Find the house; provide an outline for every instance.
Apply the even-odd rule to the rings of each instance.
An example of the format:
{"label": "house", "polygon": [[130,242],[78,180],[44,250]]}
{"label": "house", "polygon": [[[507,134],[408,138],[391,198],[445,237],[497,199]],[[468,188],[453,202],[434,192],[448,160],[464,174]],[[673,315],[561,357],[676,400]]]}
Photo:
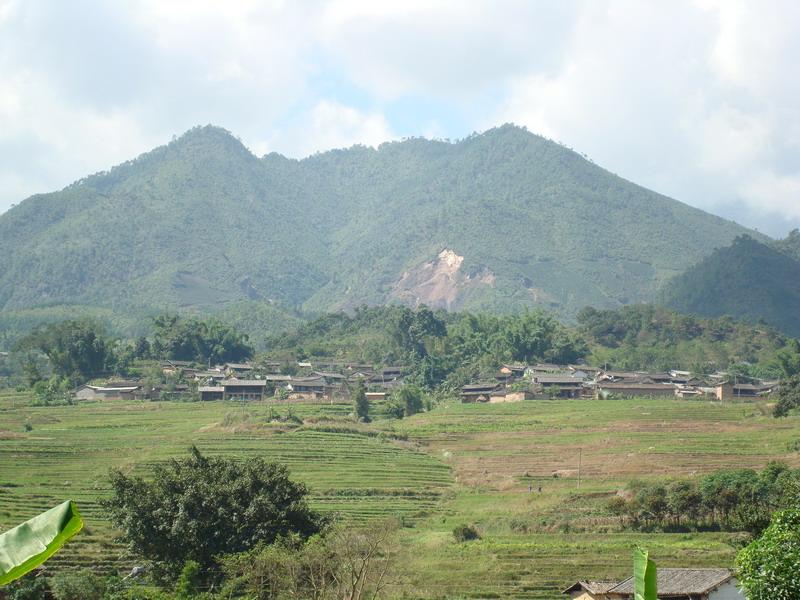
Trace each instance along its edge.
{"label": "house", "polygon": [[[657,568],[657,587],[659,599],[690,600],[745,600],[744,593],[739,589],[737,581],[729,569],[719,568],[700,568],[696,569],[678,568]],[[611,588],[606,593],[606,597],[597,596],[603,600],[634,600],[634,582],[632,577]]]}
{"label": "house", "polygon": [[254,366],[250,363],[225,363],[224,368],[224,373],[229,376],[234,377],[246,374],[252,372]]}
{"label": "house", "polygon": [[725,401],[743,398],[753,398],[768,394],[773,390],[770,386],[749,384],[735,384],[728,382],[718,385],[715,389],[715,395],[718,400]]}
{"label": "house", "polygon": [[389,366],[391,367],[386,367],[378,371],[373,378],[373,382],[377,383],[382,381],[382,383],[401,380],[403,378],[403,374],[408,368],[401,366]]}
{"label": "house", "polygon": [[491,403],[517,402],[520,401],[534,399],[534,394],[528,390],[517,391],[505,390],[500,390],[491,394],[489,401]]}
{"label": "house", "polygon": [[500,373],[508,378],[517,380],[523,378],[528,367],[527,365],[519,363],[515,363],[511,364],[504,364],[500,369]]}
{"label": "house", "polygon": [[214,370],[208,370],[204,371],[199,371],[194,374],[194,380],[202,382],[218,382],[225,378],[225,376],[222,372]]}
{"label": "house", "polygon": [[295,399],[309,399],[332,398],[332,389],[323,376],[312,376],[310,377],[296,377],[292,379],[287,386],[290,393],[290,398]]}
{"label": "house", "polygon": [[463,386],[461,393],[462,403],[489,402],[492,396],[501,390],[501,386],[495,382],[491,382],[489,383],[483,383],[467,385]]}
{"label": "house", "polygon": [[116,382],[108,382],[102,386],[98,386],[85,384],[77,388],[73,393],[73,397],[77,400],[86,400],[90,399],[97,400],[109,400],[113,399],[117,400],[124,399],[130,400],[134,399],[134,394],[142,388],[138,381],[118,381]]}
{"label": "house", "polygon": [[223,389],[223,400],[263,400],[266,383],[264,380],[231,379],[227,379],[220,382],[220,385]]}
{"label": "house", "polygon": [[675,385],[670,384],[650,383],[620,382],[608,382],[604,381],[598,383],[594,386],[595,390],[595,397],[602,398],[612,395],[618,397],[628,398],[639,397],[675,397],[677,389]]}
{"label": "house", "polygon": [[162,373],[166,375],[172,375],[179,374],[183,371],[181,369],[190,368],[195,364],[190,361],[166,360],[159,363],[162,369]]}
{"label": "house", "polygon": [[199,396],[201,401],[207,401],[220,400],[224,399],[224,392],[225,388],[222,386],[201,386],[198,388]]}
{"label": "house", "polygon": [[579,581],[574,584],[561,593],[568,594],[571,600],[608,600],[607,591],[617,585],[618,581]]}
{"label": "house", "polygon": [[387,393],[385,392],[366,392],[366,396],[367,400],[371,402],[375,402],[382,401],[386,399]]}
{"label": "house", "polygon": [[184,398],[189,394],[190,390],[188,385],[182,384],[158,384],[151,387],[144,387],[134,393],[134,398],[140,400],[172,400]]}
{"label": "house", "polygon": [[571,398],[580,398],[583,388],[583,379],[569,373],[565,374],[547,375],[538,374],[534,375],[533,379],[534,387],[540,396],[548,397]]}

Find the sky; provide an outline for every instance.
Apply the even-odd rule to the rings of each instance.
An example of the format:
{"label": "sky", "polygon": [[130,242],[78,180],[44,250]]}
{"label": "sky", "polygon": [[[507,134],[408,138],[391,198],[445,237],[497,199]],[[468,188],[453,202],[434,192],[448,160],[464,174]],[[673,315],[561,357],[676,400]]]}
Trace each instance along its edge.
{"label": "sky", "polygon": [[51,191],[161,145],[195,125],[214,124],[230,130],[258,155],[274,151],[296,158],[333,148],[418,136],[456,140],[510,121],[563,143],[613,172],[646,187],[777,237],[800,225],[800,3],[795,0],[673,0],[664,3],[639,0],[328,0],[119,0],[0,0],[0,213],[34,193]]}

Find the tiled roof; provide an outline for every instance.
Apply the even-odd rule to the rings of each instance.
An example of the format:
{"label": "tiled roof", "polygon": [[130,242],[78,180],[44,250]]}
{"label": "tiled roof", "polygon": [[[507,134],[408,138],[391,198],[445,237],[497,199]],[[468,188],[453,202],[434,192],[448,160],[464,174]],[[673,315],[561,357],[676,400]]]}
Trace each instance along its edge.
{"label": "tiled roof", "polygon": [[[681,597],[704,594],[724,583],[732,577],[730,569],[718,568],[695,569],[683,568],[657,568],[657,586],[659,599],[672,596]],[[632,577],[623,581],[617,585],[607,590],[609,594],[626,596],[633,594],[634,581]]]}

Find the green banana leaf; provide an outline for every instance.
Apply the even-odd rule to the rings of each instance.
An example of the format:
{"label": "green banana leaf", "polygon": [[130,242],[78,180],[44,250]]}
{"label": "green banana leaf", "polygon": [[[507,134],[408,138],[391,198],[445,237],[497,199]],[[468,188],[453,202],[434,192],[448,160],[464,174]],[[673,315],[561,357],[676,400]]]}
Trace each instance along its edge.
{"label": "green banana leaf", "polygon": [[648,556],[648,552],[637,547],[634,551],[634,600],[657,600],[657,586],[656,565]]}
{"label": "green banana leaf", "polygon": [[72,537],[82,529],[83,522],[73,501],[67,501],[31,519],[0,535],[0,585],[5,585],[29,572],[44,562],[64,545]]}

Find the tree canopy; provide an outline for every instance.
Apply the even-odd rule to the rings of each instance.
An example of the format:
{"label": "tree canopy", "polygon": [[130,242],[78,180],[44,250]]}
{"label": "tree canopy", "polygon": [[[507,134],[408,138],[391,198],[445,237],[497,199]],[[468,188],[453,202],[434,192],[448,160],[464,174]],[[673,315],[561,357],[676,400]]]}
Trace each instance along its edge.
{"label": "tree canopy", "polygon": [[113,471],[110,477],[112,496],[104,505],[114,525],[121,529],[125,540],[133,552],[153,562],[161,574],[176,573],[189,559],[198,563],[206,579],[213,578],[217,559],[221,555],[246,551],[262,543],[272,543],[278,537],[295,534],[304,539],[320,531],[326,520],[307,506],[307,488],[303,484],[292,481],[285,466],[256,457],[240,460],[205,456],[194,446],[187,458],[171,460],[153,467],[148,478],[127,475],[120,471]]}

